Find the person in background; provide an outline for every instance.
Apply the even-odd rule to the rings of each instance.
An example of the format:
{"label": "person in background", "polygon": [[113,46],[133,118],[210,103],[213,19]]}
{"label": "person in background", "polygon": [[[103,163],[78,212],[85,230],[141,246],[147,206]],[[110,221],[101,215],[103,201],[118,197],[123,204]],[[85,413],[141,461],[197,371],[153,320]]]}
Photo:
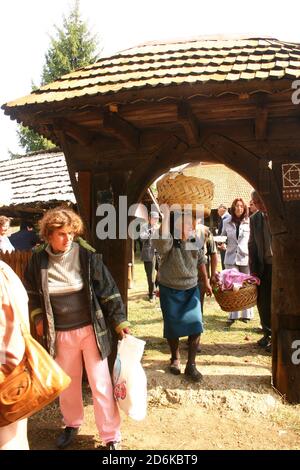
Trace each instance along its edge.
{"label": "person in background", "polygon": [[[215,274],[217,270],[218,260],[216,243],[215,242],[212,233],[208,227],[198,222],[196,226],[196,235],[203,243],[202,247],[206,258],[206,267],[207,273],[211,283],[215,282]],[[200,278],[199,281],[200,297],[202,314],[203,317],[204,309],[205,286],[203,283],[203,278]]]}
{"label": "person in background", "polygon": [[34,251],[25,274],[25,286],[29,296],[31,316],[37,334],[49,352],[72,380],[70,386],[60,394],[60,407],[66,427],[58,438],[56,444],[59,449],[67,447],[77,434],[83,421],[84,410],[82,400],[82,381],[83,359],[93,397],[95,421],[101,439],[106,445],[107,450],[119,450],[121,437],[120,428],[120,416],[113,392],[107,359],[111,351],[111,334],[109,327],[116,332],[121,340],[129,331],[124,306],[118,289],[109,271],[103,263],[101,256],[83,240],[78,237],[83,231],[83,223],[80,217],[70,209],[56,208],[46,212],[40,222],[40,236],[47,243],[38,247]]}
{"label": "person in background", "polygon": [[158,275],[160,292],[160,303],[163,316],[164,328],[164,336],[168,342],[171,354],[169,371],[175,375],[181,374],[180,365],[179,337],[189,336],[188,347],[188,358],[184,373],[187,379],[197,382],[202,381],[202,375],[196,367],[196,356],[200,338],[203,328],[198,280],[199,276],[203,277],[203,281],[207,295],[212,295],[212,290],[208,279],[205,265],[206,261],[203,250],[198,248],[195,239],[196,218],[191,214],[182,216],[180,212],[172,214],[171,219],[169,208],[165,205],[162,227],[159,233],[155,233],[152,241],[160,256],[159,271]]}
{"label": "person in background", "polygon": [[[222,235],[223,225],[226,220],[230,218],[230,215],[227,209],[227,206],[223,204],[220,204],[218,208],[219,221],[217,235]],[[226,245],[222,244],[217,244],[218,247],[220,251],[222,270],[225,269],[225,262],[224,264],[225,255]]]}
{"label": "person in background", "polygon": [[[21,316],[29,330],[28,298],[27,294],[19,278],[9,266],[0,260],[0,385],[4,381],[6,376],[20,363],[23,358],[25,350],[25,345],[20,326],[20,321],[18,316],[15,312],[16,305]],[[22,419],[0,428],[0,450],[29,450],[27,435],[27,419]]]}
{"label": "person in background", "polygon": [[263,331],[263,336],[258,342],[259,346],[266,349],[267,353],[271,351],[271,300],[272,278],[272,259],[273,255],[272,248],[272,239],[269,224],[267,210],[257,191],[253,191],[251,197],[258,211],[250,217],[250,228],[249,251],[250,270],[251,274],[256,275],[261,280],[258,290],[257,306]]}
{"label": "person in background", "polygon": [[39,239],[34,229],[34,225],[29,221],[25,220],[21,222],[19,231],[12,234],[9,238],[10,241],[16,250],[23,251],[28,251],[32,249],[38,242],[39,244]]}
{"label": "person in background", "polygon": [[[250,234],[250,225],[247,206],[242,198],[235,198],[231,207],[231,216],[224,222],[221,236],[227,236],[227,247],[224,261],[226,270],[234,268],[245,274],[249,274],[249,266],[248,245]],[[246,323],[253,318],[253,308],[243,309],[241,313],[241,320]],[[229,313],[228,322],[228,326],[231,326],[236,320],[240,318],[240,312],[234,311]]]}
{"label": "person in background", "polygon": [[250,216],[256,213],[258,209],[256,207],[252,199],[251,199],[249,203],[249,216]]}
{"label": "person in background", "polygon": [[140,238],[142,242],[141,259],[144,263],[144,268],[146,273],[148,285],[148,297],[150,302],[154,301],[154,296],[156,280],[156,275],[158,268],[158,264],[157,255],[155,250],[152,244],[151,236],[153,235],[154,231],[158,229],[159,225],[159,213],[156,211],[151,211],[149,217],[149,221],[141,226],[140,234]]}
{"label": "person in background", "polygon": [[0,250],[4,253],[8,252],[9,253],[10,253],[15,250],[9,239],[7,235],[10,225],[10,220],[8,217],[4,216],[0,216]]}

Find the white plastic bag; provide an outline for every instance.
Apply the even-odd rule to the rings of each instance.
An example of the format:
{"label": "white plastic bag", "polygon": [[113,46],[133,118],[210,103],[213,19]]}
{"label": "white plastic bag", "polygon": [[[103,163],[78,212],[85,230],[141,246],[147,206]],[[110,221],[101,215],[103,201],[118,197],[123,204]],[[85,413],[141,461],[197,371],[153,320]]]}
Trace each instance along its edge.
{"label": "white plastic bag", "polygon": [[119,407],[127,415],[136,420],[141,420],[145,418],[147,410],[147,380],[146,375],[141,364],[141,359],[144,351],[145,341],[139,339],[127,333],[126,337],[118,342],[118,350],[116,359],[114,364],[113,375],[113,383],[114,395]]}

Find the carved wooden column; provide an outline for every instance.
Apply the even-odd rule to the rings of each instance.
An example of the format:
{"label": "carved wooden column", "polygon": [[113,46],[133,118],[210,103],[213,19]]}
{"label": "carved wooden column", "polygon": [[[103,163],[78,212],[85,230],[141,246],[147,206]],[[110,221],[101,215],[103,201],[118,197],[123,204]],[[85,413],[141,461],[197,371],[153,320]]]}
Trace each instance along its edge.
{"label": "carved wooden column", "polygon": [[[120,206],[119,201],[120,196],[127,196],[127,192],[128,174],[125,172],[115,172],[110,175],[110,179],[112,188],[117,217],[117,224],[116,228],[117,234],[117,239],[109,241],[110,250],[109,251],[109,260],[111,272],[118,286],[124,302],[127,306],[128,291],[128,246],[129,242],[128,235],[128,217],[127,200],[126,203],[126,207]],[[124,233],[121,234],[119,222],[120,218],[120,212],[123,211],[122,215],[127,224],[123,226]],[[120,238],[120,236],[126,236],[126,238]]]}
{"label": "carved wooden column", "polygon": [[[276,192],[272,186],[271,197],[270,221],[273,228],[273,251],[272,310],[272,353],[273,359],[272,370],[274,387],[291,403],[300,403],[300,275],[300,200],[281,202],[281,208],[275,200]],[[280,163],[273,163],[273,170],[282,196],[282,168]],[[276,207],[278,208],[277,223],[274,219]]]}
{"label": "carved wooden column", "polygon": [[83,209],[86,215],[86,220],[90,228],[91,226],[92,211],[91,190],[91,172],[89,171],[79,171],[78,174],[78,185],[82,203]]}

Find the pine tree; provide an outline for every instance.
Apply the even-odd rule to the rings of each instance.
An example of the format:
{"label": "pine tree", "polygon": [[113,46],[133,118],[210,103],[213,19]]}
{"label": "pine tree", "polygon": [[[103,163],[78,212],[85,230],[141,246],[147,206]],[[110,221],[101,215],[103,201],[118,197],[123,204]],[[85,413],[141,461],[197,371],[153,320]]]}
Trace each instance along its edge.
{"label": "pine tree", "polygon": [[95,62],[98,58],[95,52],[97,47],[97,40],[95,36],[91,36],[87,25],[80,17],[79,4],[79,0],[76,0],[73,8],[68,18],[64,17],[63,22],[63,29],[56,27],[57,38],[51,37],[51,46],[45,57],[46,62],[43,69],[42,80],[42,85],[54,81],[59,77],[70,72]]}
{"label": "pine tree", "polygon": [[[79,0],[75,0],[73,7],[70,12],[68,17],[63,16],[63,28],[55,26],[56,36],[50,38],[51,42],[50,48],[45,55],[45,66],[44,64],[41,80],[41,86],[54,81],[61,76],[77,69],[93,63],[99,58],[96,52],[98,44],[96,36],[92,36],[88,29],[87,23],[82,20],[80,14],[80,4]],[[46,150],[55,146],[50,141],[42,137],[26,127],[20,126],[17,132],[20,145],[28,152],[40,150]]]}

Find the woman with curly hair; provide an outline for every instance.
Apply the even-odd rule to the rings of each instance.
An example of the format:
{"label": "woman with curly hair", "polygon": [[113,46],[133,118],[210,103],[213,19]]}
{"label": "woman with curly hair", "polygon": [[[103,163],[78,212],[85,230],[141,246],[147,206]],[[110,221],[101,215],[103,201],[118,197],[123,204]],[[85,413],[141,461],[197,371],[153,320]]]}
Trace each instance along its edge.
{"label": "woman with curly hair", "polygon": [[60,396],[60,406],[66,428],[58,438],[56,443],[58,448],[65,448],[71,443],[78,432],[83,420],[82,385],[83,358],[93,398],[95,419],[101,439],[109,450],[120,448],[120,416],[113,394],[107,359],[111,351],[111,327],[122,339],[128,331],[128,324],[122,299],[114,281],[99,254],[78,236],[83,232],[82,219],[70,209],[56,208],[48,211],[40,222],[40,236],[46,243],[35,249],[25,276],[25,284],[29,296],[31,315],[37,334],[44,343],[49,352],[72,379],[71,384]]}

